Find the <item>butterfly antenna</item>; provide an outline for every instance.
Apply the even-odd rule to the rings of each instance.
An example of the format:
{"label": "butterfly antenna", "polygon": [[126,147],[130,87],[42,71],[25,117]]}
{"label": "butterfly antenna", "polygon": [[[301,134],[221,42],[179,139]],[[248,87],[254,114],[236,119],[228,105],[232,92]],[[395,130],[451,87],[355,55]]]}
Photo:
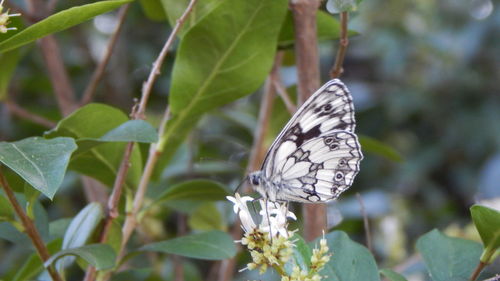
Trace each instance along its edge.
{"label": "butterfly antenna", "polygon": [[234,192],[235,194],[238,193],[239,190],[248,179],[248,176],[247,176],[241,181],[240,182]]}

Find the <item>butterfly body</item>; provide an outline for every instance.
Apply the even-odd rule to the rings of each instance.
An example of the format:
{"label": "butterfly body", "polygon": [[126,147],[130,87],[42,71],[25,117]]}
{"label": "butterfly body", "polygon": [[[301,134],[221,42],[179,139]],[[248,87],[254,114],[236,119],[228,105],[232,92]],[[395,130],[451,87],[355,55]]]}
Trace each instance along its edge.
{"label": "butterfly body", "polygon": [[321,202],[327,202],[335,199],[352,184],[354,178],[359,171],[359,164],[363,157],[361,151],[357,136],[354,132],[355,127],[354,110],[351,96],[345,85],[339,79],[334,79],[325,84],[300,107],[275,140],[268,151],[262,166],[261,170],[249,174],[248,178],[255,190],[270,201],[292,201],[308,203]]}

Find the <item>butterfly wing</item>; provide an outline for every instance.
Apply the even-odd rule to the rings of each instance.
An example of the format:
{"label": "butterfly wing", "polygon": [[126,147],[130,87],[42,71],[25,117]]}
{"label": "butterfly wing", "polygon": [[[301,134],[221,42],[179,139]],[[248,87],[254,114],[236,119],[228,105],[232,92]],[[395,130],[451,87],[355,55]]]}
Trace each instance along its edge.
{"label": "butterfly wing", "polygon": [[279,191],[277,194],[277,199],[289,201],[316,202],[326,202],[335,199],[344,191],[351,186],[353,181],[359,170],[359,164],[363,157],[357,137],[353,132],[333,130],[321,135],[308,140],[291,153],[281,165],[277,167],[276,172],[271,178],[271,182],[280,182]]}
{"label": "butterfly wing", "polygon": [[[359,169],[359,163],[362,158],[359,144],[356,136],[353,132],[355,128],[354,109],[351,96],[345,85],[338,78],[328,82],[310,97],[298,110],[272,144],[267,154],[262,167],[263,177],[273,184],[277,186],[277,199],[308,202],[313,201],[326,201],[336,198],[339,194],[350,186]],[[342,172],[345,177],[343,182],[332,179],[337,172]],[[338,144],[338,148],[332,149],[325,143],[331,140]],[[345,163],[346,166],[338,166]]]}

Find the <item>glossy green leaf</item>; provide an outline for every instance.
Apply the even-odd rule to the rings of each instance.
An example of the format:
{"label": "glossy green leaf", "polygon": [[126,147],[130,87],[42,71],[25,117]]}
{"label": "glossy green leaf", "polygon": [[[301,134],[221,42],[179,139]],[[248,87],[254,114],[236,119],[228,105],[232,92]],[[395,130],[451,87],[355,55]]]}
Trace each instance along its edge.
{"label": "glossy green leaf", "polygon": [[268,1],[264,0],[222,0],[220,5],[203,18],[184,35],[180,44],[175,63],[172,76],[172,84],[169,98],[172,117],[167,124],[164,135],[160,137],[159,148],[164,151],[157,165],[156,176],[164,168],[182,142],[203,114],[208,111],[247,95],[258,89],[263,83],[271,68],[276,50],[279,31],[287,8],[287,1],[283,0]]}
{"label": "glossy green leaf", "polygon": [[131,120],[122,124],[116,128],[110,131],[97,140],[107,142],[129,142],[152,143],[158,141],[158,135],[155,128],[147,122],[143,120]]}
{"label": "glossy green leaf", "polygon": [[236,254],[236,248],[232,237],[226,233],[219,231],[211,231],[190,235],[184,236],[161,242],[149,244],[141,248],[142,250],[160,252],[184,256],[192,258],[210,260],[219,260],[231,258]]}
{"label": "glossy green leaf", "polygon": [[7,96],[7,92],[10,80],[19,61],[20,55],[20,50],[14,50],[9,52],[4,53],[0,53],[0,63],[1,67],[0,76],[0,101],[5,100]]}
{"label": "glossy green leaf", "polygon": [[[317,14],[316,20],[317,28],[317,36],[318,40],[332,40],[340,38],[340,23],[335,17],[328,13],[320,10]],[[287,47],[293,45],[295,41],[295,31],[293,19],[293,15],[290,10],[287,14],[279,35],[279,47]],[[349,29],[348,36],[352,36],[358,33]]]}
{"label": "glossy green leaf", "polygon": [[[79,147],[72,157],[69,168],[94,178],[109,186],[113,183],[122,160],[126,143],[102,143],[102,137],[110,132],[112,139],[117,140],[117,135],[121,135],[122,142],[132,139],[137,140],[138,134],[132,131],[121,130],[129,128],[130,123],[133,129],[138,123],[136,122],[128,123],[129,119],[123,112],[113,107],[101,104],[90,104],[79,109],[59,122],[56,128],[46,133],[46,137],[51,138],[57,136],[69,136],[76,139]],[[136,187],[142,171],[142,162],[140,152],[135,146],[130,160],[131,164],[127,176],[126,185],[130,188]],[[152,133],[151,128],[147,129]]]}
{"label": "glossy green leaf", "polygon": [[[199,22],[202,18],[208,14],[224,1],[218,0],[198,0],[194,6],[192,11],[178,33],[181,38],[188,30]],[[190,1],[191,0],[160,0],[169,22],[172,27],[175,26],[176,22],[182,15],[186,9]]]}
{"label": "glossy green leaf", "polygon": [[15,142],[0,142],[0,162],[7,166],[20,176],[27,182],[47,197],[52,199],[61,184],[66,171],[71,154],[76,148],[75,141],[71,138],[57,138],[49,140],[37,137],[30,138]]}
{"label": "glossy green leaf", "polygon": [[186,200],[193,201],[212,201],[225,200],[225,197],[229,194],[225,187],[219,183],[211,180],[198,179],[194,180],[186,181],[168,188],[158,199],[160,201]]}
{"label": "glossy green leaf", "polygon": [[346,233],[339,231],[334,231],[325,236],[328,242],[328,246],[331,253],[334,253],[321,273],[328,276],[332,280],[345,281],[357,280],[372,281],[380,281],[378,270],[375,260],[369,251],[363,246],[351,240]]}
{"label": "glossy green leaf", "polygon": [[91,244],[80,247],[68,249],[60,251],[53,255],[46,261],[44,265],[48,266],[52,264],[60,258],[69,255],[80,257],[96,268],[98,270],[102,270],[112,268],[115,264],[116,255],[113,249],[109,245],[105,244]]}
{"label": "glossy green leaf", "polygon": [[366,136],[359,136],[359,140],[363,151],[373,153],[394,161],[400,162],[404,160],[403,158],[396,150],[389,146],[373,138]]}
{"label": "glossy green leaf", "polygon": [[379,272],[390,281],[407,281],[407,279],[405,277],[398,273],[390,269],[381,269]]}
{"label": "glossy green leaf", "polygon": [[38,39],[53,33],[59,32],[86,21],[96,16],[113,10],[124,4],[133,1],[131,0],[112,0],[108,1],[101,1],[94,3],[75,7],[59,12],[44,19],[30,26],[18,33],[12,36],[7,40],[0,42],[0,53],[2,53],[19,47],[32,42]]}
{"label": "glossy green leaf", "polygon": [[500,212],[494,209],[479,205],[475,205],[471,207],[471,215],[474,223],[479,233],[485,247],[498,248],[500,247]]}
{"label": "glossy green leaf", "polygon": [[189,227],[194,230],[201,231],[219,230],[224,231],[226,228],[221,215],[215,204],[211,202],[200,205],[189,217],[188,222]]}
{"label": "glossy green leaf", "polygon": [[459,238],[448,237],[437,230],[432,230],[418,239],[416,246],[422,257],[433,281],[458,281],[467,280],[479,262],[479,258],[483,249],[480,244],[472,241]]}
{"label": "glossy green leaf", "polygon": [[161,2],[161,0],[140,0],[140,3],[143,10],[146,16],[150,19],[156,21],[165,21],[167,18]]}
{"label": "glossy green leaf", "polygon": [[[62,250],[64,250],[81,247],[85,244],[94,231],[96,227],[100,222],[103,217],[103,212],[102,207],[98,202],[94,202],[89,204],[77,214],[68,227],[64,236]],[[68,266],[74,261],[74,257],[65,257],[58,262],[58,268],[63,268]]]}
{"label": "glossy green leaf", "polygon": [[[37,253],[32,253],[29,257],[24,263],[16,272],[15,276],[12,279],[12,281],[28,281],[35,280],[35,276],[41,273],[45,269],[39,256]],[[57,253],[55,252],[59,251],[62,245],[62,239],[56,239],[46,244],[47,249],[48,249],[50,254]]]}

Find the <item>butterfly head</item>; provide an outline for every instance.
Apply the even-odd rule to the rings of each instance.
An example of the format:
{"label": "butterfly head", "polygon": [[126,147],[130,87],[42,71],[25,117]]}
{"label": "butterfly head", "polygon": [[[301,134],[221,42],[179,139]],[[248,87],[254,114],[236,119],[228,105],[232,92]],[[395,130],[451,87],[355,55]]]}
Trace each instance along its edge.
{"label": "butterfly head", "polygon": [[253,189],[258,192],[263,196],[265,196],[265,193],[263,187],[263,180],[262,171],[256,171],[251,173],[250,173],[247,178]]}

